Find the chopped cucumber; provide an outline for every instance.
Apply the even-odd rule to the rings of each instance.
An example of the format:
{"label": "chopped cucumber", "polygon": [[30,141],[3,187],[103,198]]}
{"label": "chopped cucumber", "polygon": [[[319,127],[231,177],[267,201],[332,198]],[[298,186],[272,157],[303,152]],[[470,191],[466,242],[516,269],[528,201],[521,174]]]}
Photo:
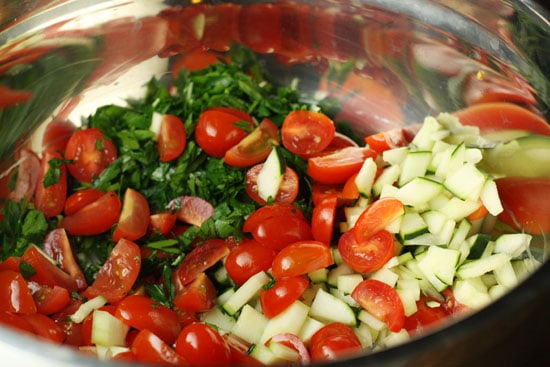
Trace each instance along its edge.
{"label": "chopped cucumber", "polygon": [[296,301],[282,312],[270,319],[263,330],[263,332],[259,342],[264,343],[276,334],[287,333],[298,335],[306,320],[310,311],[310,307],[299,301]]}
{"label": "chopped cucumber", "polygon": [[231,329],[231,332],[235,335],[252,344],[260,343],[263,332],[268,322],[268,318],[249,304],[244,305],[238,318]]}
{"label": "chopped cucumber", "polygon": [[362,166],[357,174],[355,179],[355,183],[358,189],[360,194],[366,197],[370,197],[373,185],[377,171],[378,167],[374,160],[370,157],[364,161]]}
{"label": "chopped cucumber", "polygon": [[524,252],[528,249],[532,236],[528,234],[524,233],[517,233],[515,234],[504,234],[498,237],[495,241],[495,247],[493,251],[496,253],[500,253],[509,255],[512,259],[520,256]]}
{"label": "chopped cucumber", "polygon": [[424,220],[421,215],[415,212],[406,212],[403,216],[401,221],[401,225],[399,233],[400,237],[404,240],[408,240],[414,238],[418,236],[426,233],[429,231],[428,226]]}
{"label": "chopped cucumber", "polygon": [[105,346],[125,346],[126,336],[129,329],[129,326],[122,321],[106,311],[96,310],[93,313],[92,329],[91,334],[91,340],[93,344]]}
{"label": "chopped cucumber", "polygon": [[421,177],[425,175],[429,165],[432,158],[432,153],[429,151],[424,151],[420,150],[418,151],[413,151],[408,153],[403,162],[401,166],[401,171],[398,182],[398,186],[402,186],[409,182],[413,179],[417,177]]}
{"label": "chopped cucumber", "polygon": [[267,201],[270,198],[275,198],[278,192],[285,173],[286,167],[284,163],[284,158],[280,150],[274,147],[271,151],[258,174],[257,181],[258,195],[263,199]]}
{"label": "chopped cucumber", "polygon": [[322,322],[340,322],[347,325],[354,326],[356,325],[356,317],[351,307],[347,303],[335,296],[321,289],[319,289],[309,311],[310,316],[319,320]]}
{"label": "chopped cucumber", "polygon": [[447,286],[452,284],[454,279],[457,264],[460,257],[460,252],[452,249],[435,246],[430,246],[423,257],[418,260],[418,265],[427,278],[438,291],[444,290]]}
{"label": "chopped cucumber", "polygon": [[223,308],[228,314],[233,315],[242,307],[259,293],[263,286],[270,282],[270,279],[265,272],[262,271],[254,275],[250,278],[235,291],[226,301],[223,305]]}
{"label": "chopped cucumber", "polygon": [[442,191],[443,186],[437,181],[424,177],[415,177],[402,187],[395,193],[395,197],[401,201],[405,205],[413,207],[420,211],[426,207],[427,207],[428,203]]}
{"label": "chopped cucumber", "polygon": [[457,276],[461,279],[473,278],[478,277],[495,269],[501,266],[510,261],[510,256],[502,253],[498,253],[478,259],[466,261],[457,269]]}
{"label": "chopped cucumber", "polygon": [[80,305],[76,312],[70,316],[71,321],[76,323],[80,323],[90,314],[95,310],[103,306],[107,303],[107,299],[100,295],[91,299]]}

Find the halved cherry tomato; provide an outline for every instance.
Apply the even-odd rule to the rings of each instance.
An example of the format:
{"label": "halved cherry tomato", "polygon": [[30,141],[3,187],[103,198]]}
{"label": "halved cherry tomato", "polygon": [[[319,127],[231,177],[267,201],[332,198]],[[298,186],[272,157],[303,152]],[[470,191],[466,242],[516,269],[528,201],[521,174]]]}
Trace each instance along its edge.
{"label": "halved cherry tomato", "polygon": [[293,276],[277,279],[271,287],[267,289],[263,289],[260,293],[260,301],[263,313],[269,318],[271,318],[281,313],[302,295],[309,285],[309,281],[305,278],[300,276]]}
{"label": "halved cherry tomato", "polygon": [[312,182],[312,187],[311,200],[314,205],[319,205],[324,199],[329,197],[333,195],[337,195],[338,199],[341,200],[342,198],[342,192],[343,188],[342,184],[325,184],[317,182]]}
{"label": "halved cherry tomato", "polygon": [[83,302],[82,300],[71,298],[69,305],[59,312],[50,315],[50,317],[63,331],[65,335],[65,339],[64,344],[77,347],[84,345],[84,340],[82,331],[83,327],[82,323],[76,323],[70,320],[70,316],[76,312]]}
{"label": "halved cherry tomato", "polygon": [[210,326],[200,323],[193,323],[183,328],[175,343],[175,351],[186,359],[191,365],[196,366],[228,365],[231,360],[231,352],[229,347],[222,336],[214,329]]}
{"label": "halved cherry tomato", "polygon": [[482,133],[505,130],[520,130],[543,135],[550,136],[550,124],[547,123],[544,118],[518,105],[507,102],[493,102],[489,103],[483,103],[470,106],[455,112],[453,114],[458,117],[461,123],[465,125],[471,125],[479,127]]}
{"label": "halved cherry tomato", "polygon": [[336,360],[362,351],[362,346],[357,336],[349,326],[338,322],[333,322],[324,326],[312,335],[310,342],[310,351],[312,361],[320,362],[321,361]]}
{"label": "halved cherry tomato", "polygon": [[241,285],[245,282],[252,276],[260,271],[266,271],[270,268],[276,253],[275,250],[261,244],[255,240],[246,240],[244,238],[240,245],[234,247],[228,255],[225,261],[225,267],[230,277],[237,285]]}
{"label": "halved cherry tomato", "polygon": [[122,210],[112,238],[114,242],[118,242],[120,239],[124,238],[131,241],[134,241],[144,236],[147,232],[150,216],[150,209],[146,198],[136,190],[129,188],[126,191],[124,196]]}
{"label": "halved cherry tomato", "polygon": [[334,194],[327,197],[320,203],[315,206],[312,213],[311,226],[313,238],[318,241],[322,242],[329,246],[331,245],[334,229],[337,205],[338,205],[338,194]]}
{"label": "halved cherry tomato", "polygon": [[54,183],[47,183],[45,180],[45,176],[53,169],[51,162],[55,159],[62,161],[62,157],[59,153],[52,151],[46,151],[41,161],[41,173],[36,187],[34,203],[37,209],[43,212],[46,217],[53,217],[60,214],[63,210],[67,196],[67,180],[65,164],[61,163],[58,169],[59,175]]}
{"label": "halved cherry tomato", "polygon": [[335,135],[336,130],[334,123],[329,117],[324,114],[317,112],[301,110],[296,110],[287,114],[283,122],[281,129],[281,137],[284,147],[291,152],[298,155],[309,156],[319,153],[329,146]]}
{"label": "halved cherry tomato", "polygon": [[243,232],[252,232],[267,219],[271,217],[286,216],[295,217],[296,219],[300,219],[305,220],[305,217],[303,213],[296,205],[288,203],[273,203],[261,207],[254,211],[245,221],[243,225]]}
{"label": "halved cherry tomato", "polygon": [[54,285],[56,286],[51,287],[47,286],[38,286],[37,290],[33,292],[33,297],[35,301],[38,312],[45,315],[48,315],[59,312],[69,305],[71,299],[69,291],[67,289]]}
{"label": "halved cherry tomato", "polygon": [[77,281],[74,279],[67,273],[52,263],[37,247],[33,245],[27,248],[27,249],[21,257],[21,261],[30,264],[34,270],[34,274],[27,278],[28,281],[34,281],[39,284],[52,287],[56,285],[65,288],[70,291],[78,291],[78,286]]}
{"label": "halved cherry tomato", "polygon": [[309,364],[311,360],[309,352],[303,341],[297,336],[293,334],[289,333],[282,333],[272,336],[264,345],[269,346],[270,342],[276,342],[286,346],[293,349],[298,352],[299,358],[297,362],[303,365]]}
{"label": "halved cherry tomato", "polygon": [[359,198],[360,197],[360,193],[356,183],[355,180],[358,174],[359,173],[355,173],[347,179],[342,189],[342,199],[347,200],[355,200]]}
{"label": "halved cherry tomato", "polygon": [[76,235],[93,235],[102,233],[107,231],[118,221],[122,204],[117,194],[113,191],[109,191],[96,200],[91,203],[86,205],[75,213],[64,217],[62,221],[61,226],[66,229],[69,234]]}
{"label": "halved cherry tomato", "polygon": [[[288,166],[287,165],[280,185],[276,196],[275,197],[274,201],[280,203],[292,203],[297,197],[299,190],[299,177],[295,170]],[[263,205],[267,202],[259,196],[257,184],[258,176],[263,166],[263,162],[252,167],[247,171],[245,180],[246,184],[245,190],[251,199],[258,203]]]}
{"label": "halved cherry tomato", "polygon": [[23,317],[31,326],[35,335],[56,344],[61,344],[65,339],[65,335],[63,331],[52,319],[45,315],[38,313],[34,313],[32,314],[22,315]]}
{"label": "halved cherry tomato", "polygon": [[121,300],[132,288],[139,274],[141,267],[141,259],[139,246],[128,240],[122,239],[117,242],[107,260],[97,274],[95,279],[91,286],[86,289],[83,293],[86,298],[91,298],[102,295],[111,303]]}
{"label": "halved cherry tomato", "polygon": [[202,198],[193,196],[181,196],[170,201],[168,205],[168,209],[176,214],[177,219],[183,222],[194,225],[199,226],[214,214],[214,208],[212,204]]}
{"label": "halved cherry tomato", "polygon": [[358,284],[352,292],[351,297],[356,301],[367,311],[380,320],[386,323],[390,331],[397,332],[403,328],[404,324],[404,308],[400,297],[393,287],[381,281],[373,279],[367,279]]}
{"label": "halved cherry tomato", "polygon": [[387,150],[407,145],[410,141],[410,137],[403,128],[395,128],[390,130],[370,135],[365,138],[365,141],[369,147],[371,149],[380,154]]}
{"label": "halved cherry tomato", "polygon": [[442,303],[441,305],[434,307],[427,306],[427,302],[437,302],[437,301],[427,296],[423,295],[416,303],[417,311],[409,316],[405,317],[404,328],[410,332],[419,332],[426,329],[427,327],[434,326],[447,319],[449,315],[449,313]]}
{"label": "halved cherry tomato", "polygon": [[148,329],[143,329],[137,334],[132,343],[131,348],[132,352],[138,361],[155,365],[170,366],[186,366],[188,363],[185,358],[180,355],[168,344]]}
{"label": "halved cherry tomato", "polygon": [[369,157],[376,158],[376,153],[368,148],[356,147],[347,147],[328,154],[312,157],[308,159],[307,172],[310,177],[319,182],[328,184],[343,183],[352,175],[359,171],[365,159]]}
{"label": "halved cherry tomato", "polygon": [[145,296],[134,294],[122,299],[117,305],[114,315],[128,325],[138,330],[146,329],[150,331],[160,338],[168,344],[172,344],[176,339],[181,329],[178,320],[177,314],[169,308]]}
{"label": "halved cherry tomato", "polygon": [[187,138],[184,124],[177,116],[170,114],[164,114],[162,117],[162,121],[160,127],[159,135],[157,139],[157,146],[160,156],[160,160],[163,162],[171,161],[179,157],[184,151],[186,146]]}
{"label": "halved cherry tomato", "polygon": [[70,138],[76,130],[76,126],[69,121],[61,120],[52,120],[46,127],[42,140],[42,145],[44,150],[51,150],[59,152],[65,152],[66,146]]}
{"label": "halved cherry tomato", "polygon": [[175,224],[177,219],[176,215],[172,213],[168,212],[159,213],[151,214],[149,220],[149,229],[154,233],[167,234],[171,231]]}
{"label": "halved cherry tomato", "polygon": [[65,203],[64,212],[67,217],[74,214],[79,210],[97,200],[106,193],[105,192],[94,188],[85,188],[75,192],[68,197]]}
{"label": "halved cherry tomato", "polygon": [[46,235],[43,248],[44,252],[57,262],[61,268],[71,276],[76,282],[79,289],[83,289],[88,286],[84,275],[74,256],[72,248],[65,230],[62,228],[58,228],[51,231]]}
{"label": "halved cherry tomato", "polygon": [[229,252],[229,248],[225,240],[218,239],[209,239],[196,247],[183,259],[177,271],[178,278],[182,285],[184,286],[190,283],[198,277],[199,275],[225,257]]}
{"label": "halved cherry tomato", "polygon": [[550,206],[546,203],[550,195],[550,179],[543,178],[504,177],[495,180],[504,211],[497,216],[500,220],[517,229],[534,234],[541,234],[550,233]]}
{"label": "halved cherry tomato", "polygon": [[404,207],[400,200],[391,197],[385,197],[375,201],[367,207],[367,209],[361,213],[357,220],[353,229],[355,240],[359,243],[383,229],[390,223],[404,213]]}
{"label": "halved cherry tomato", "polygon": [[36,305],[26,281],[20,273],[10,270],[0,271],[0,312],[11,312],[21,314],[29,314],[36,313],[37,309]]}
{"label": "halved cherry tomato", "polygon": [[236,125],[237,122],[244,122],[250,130],[254,128],[251,116],[245,112],[236,109],[225,107],[217,107],[208,109],[202,112],[197,123],[195,130],[195,138],[197,143],[205,152],[211,156],[220,158],[224,156],[227,151],[248,135],[247,131]]}
{"label": "halved cherry tomato", "polygon": [[288,245],[298,241],[305,241],[313,238],[311,227],[308,221],[295,216],[286,216],[279,215],[266,218],[251,230],[254,239],[263,245],[275,250],[280,250]]}
{"label": "halved cherry tomato", "polygon": [[20,332],[26,333],[30,335],[34,335],[34,331],[32,327],[27,320],[24,319],[21,315],[10,312],[4,311],[0,311],[0,325],[9,327],[16,330]]}
{"label": "halved cherry tomato", "polygon": [[254,130],[226,152],[224,158],[224,162],[235,167],[248,167],[261,162],[265,160],[273,148],[273,145],[278,144],[279,139],[278,134],[278,128],[271,120],[264,118],[260,124]]}
{"label": "halved cherry tomato", "polygon": [[344,233],[340,238],[338,242],[338,249],[344,261],[353,269],[358,272],[363,273],[371,272],[380,269],[395,253],[394,239],[392,234],[386,230],[382,230],[366,238],[360,242],[356,241],[353,231],[350,230]]}
{"label": "halved cherry tomato", "polygon": [[102,132],[95,127],[76,131],[70,138],[67,144],[65,152],[65,158],[74,161],[66,166],[73,177],[81,181],[91,183],[95,178],[101,174],[106,167],[117,159],[118,155],[116,148],[112,141],[106,139]]}
{"label": "halved cherry tomato", "polygon": [[272,268],[272,274],[276,279],[284,277],[299,276],[319,269],[327,267],[333,264],[333,259],[330,247],[318,241],[300,241],[291,244],[283,248],[276,256],[273,261]]}
{"label": "halved cherry tomato", "polygon": [[184,311],[191,312],[205,312],[215,306],[217,297],[216,290],[214,285],[207,275],[203,272],[190,283],[184,286],[183,289],[178,291],[173,302],[175,306]]}

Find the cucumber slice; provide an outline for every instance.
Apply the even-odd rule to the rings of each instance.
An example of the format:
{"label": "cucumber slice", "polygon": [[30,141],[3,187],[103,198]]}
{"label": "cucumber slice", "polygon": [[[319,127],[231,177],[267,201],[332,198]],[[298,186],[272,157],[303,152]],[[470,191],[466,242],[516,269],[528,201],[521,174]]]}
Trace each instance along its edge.
{"label": "cucumber slice", "polygon": [[410,206],[418,210],[421,210],[427,207],[429,201],[436,197],[441,192],[443,187],[442,184],[434,180],[424,177],[415,177],[402,187],[395,193],[395,197],[401,201],[405,205]]}
{"label": "cucumber slice", "polygon": [[[412,144],[417,147],[421,150],[428,150],[432,149],[435,141],[434,137],[443,130],[444,132],[448,134],[438,120],[431,116],[429,116],[424,119],[422,127],[420,129],[417,133],[412,141]],[[438,136],[441,137],[441,135]]]}
{"label": "cucumber slice", "polygon": [[371,195],[372,188],[377,171],[378,167],[374,160],[369,156],[363,163],[355,179],[355,183],[357,187],[360,194],[366,197],[370,197]]}
{"label": "cucumber slice", "polygon": [[268,345],[268,347],[279,360],[286,362],[296,362],[299,360],[300,356],[296,350],[281,343],[271,341]]}
{"label": "cucumber slice", "polygon": [[110,347],[111,346],[125,346],[126,336],[129,329],[129,326],[119,319],[109,313],[110,312],[99,310],[95,310],[93,314],[91,337],[91,342],[94,344]]}
{"label": "cucumber slice", "polygon": [[283,311],[268,321],[263,331],[260,341],[263,344],[273,336],[282,333],[291,333],[295,335],[298,335],[306,320],[310,311],[310,307],[299,301],[296,301]]}
{"label": "cucumber slice", "polygon": [[263,332],[268,322],[268,318],[250,305],[246,304],[242,309],[238,319],[230,330],[235,335],[252,344],[260,343]]}
{"label": "cucumber slice", "polygon": [[491,302],[491,298],[486,287],[480,278],[469,278],[471,279],[457,280],[453,287],[453,292],[454,296],[459,303],[473,308],[478,309],[485,306]]}
{"label": "cucumber slice", "polygon": [[482,190],[480,194],[480,198],[483,204],[491,215],[496,216],[502,212],[503,210],[502,204],[500,200],[499,195],[496,184],[491,178],[491,180],[487,180],[483,186]]}
{"label": "cucumber slice", "polygon": [[466,163],[456,170],[449,172],[443,184],[446,189],[462,200],[476,201],[479,197],[486,180],[486,174],[482,173],[473,163]]}
{"label": "cucumber slice", "polygon": [[266,273],[262,271],[254,275],[250,278],[235,291],[227,300],[223,305],[223,309],[230,315],[233,315],[247,303],[259,293],[263,286],[270,282],[271,279],[268,277]]}
{"label": "cucumber slice", "polygon": [[425,175],[432,158],[432,152],[420,150],[418,151],[409,152],[405,158],[401,166],[401,171],[398,183],[400,187],[417,177],[421,177]]}
{"label": "cucumber slice", "polygon": [[532,236],[528,234],[524,233],[516,233],[514,234],[504,234],[498,237],[495,241],[495,247],[493,251],[496,253],[506,254],[512,258],[519,257],[522,253],[528,249]]}
{"label": "cucumber slice", "polygon": [[76,312],[70,316],[71,321],[76,323],[80,323],[90,314],[95,310],[105,305],[107,302],[106,298],[100,295],[91,299],[80,305]]}
{"label": "cucumber slice", "polygon": [[463,279],[479,277],[484,274],[488,273],[510,261],[510,256],[502,253],[499,253],[491,255],[479,259],[467,261],[462,264],[456,271],[457,277]]}
{"label": "cucumber slice", "polygon": [[436,290],[441,291],[445,289],[448,285],[452,285],[460,256],[460,252],[456,250],[434,246],[430,246],[423,257],[417,261],[419,267]]}
{"label": "cucumber slice", "polygon": [[397,182],[399,178],[400,172],[401,174],[401,169],[399,165],[392,165],[385,168],[380,175],[376,180],[373,185],[372,189],[374,196],[378,196],[381,194],[384,187],[389,185],[390,186]]}
{"label": "cucumber slice", "polygon": [[285,173],[286,167],[284,162],[284,158],[281,151],[275,146],[271,151],[258,174],[257,181],[258,195],[263,199],[267,201],[270,198],[275,198],[278,192]]}
{"label": "cucumber slice", "polygon": [[216,326],[221,332],[227,332],[231,331],[237,321],[231,316],[225,313],[219,306],[215,306],[209,310],[200,314],[200,319],[202,322]]}
{"label": "cucumber slice", "polygon": [[311,317],[307,317],[298,335],[299,338],[305,343],[309,343],[310,340],[313,335],[316,332],[325,325],[324,323]]}
{"label": "cucumber slice", "polygon": [[354,326],[356,325],[356,317],[351,307],[347,303],[335,296],[321,289],[319,289],[309,311],[310,316],[319,320],[322,322],[340,322],[347,325]]}
{"label": "cucumber slice", "polygon": [[415,212],[407,212],[403,215],[399,232],[400,237],[405,241],[409,240],[416,237],[429,232],[428,226],[424,220],[421,215]]}

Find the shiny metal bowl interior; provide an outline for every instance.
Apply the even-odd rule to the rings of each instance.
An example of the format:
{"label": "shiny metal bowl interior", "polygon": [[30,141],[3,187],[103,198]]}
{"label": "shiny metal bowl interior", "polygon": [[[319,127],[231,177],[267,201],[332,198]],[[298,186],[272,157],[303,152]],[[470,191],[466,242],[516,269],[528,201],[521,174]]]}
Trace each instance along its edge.
{"label": "shiny metal bowl interior", "polygon": [[[367,78],[383,81],[384,91],[400,102],[397,110],[374,108],[385,103],[386,94],[370,95],[346,117],[358,132],[366,133],[418,122],[426,115],[455,110],[479,101],[488,85],[502,85],[502,98],[519,103],[550,117],[550,37],[548,13],[536,3],[529,1],[376,0],[368,1],[283,1],[275,3],[291,3],[303,12],[315,11],[338,15],[335,22],[328,25],[314,22],[314,31],[330,41],[311,47],[298,37],[282,44],[266,45],[247,38],[277,83],[287,83],[297,77],[301,80],[298,86],[305,100],[314,97],[317,86],[317,71],[329,62],[349,62]],[[60,0],[18,4],[0,1],[0,85],[32,92],[13,107],[0,106],[0,163],[9,163],[16,144],[34,133],[36,137],[52,118],[66,117],[77,123],[101,105],[108,103],[123,103],[126,99],[142,96],[144,84],[153,76],[164,78],[181,55],[193,49],[193,37],[182,37],[191,33],[198,37],[213,36],[200,33],[203,23],[181,18],[181,27],[174,29],[164,21],[179,14],[164,10],[169,7],[190,5],[196,1],[126,0]],[[389,366],[444,365],[449,366],[511,364],[547,357],[543,350],[544,338],[536,340],[535,335],[548,335],[549,314],[544,306],[550,301],[550,265],[545,259],[548,248],[543,248],[539,255],[544,265],[515,290],[474,315],[406,344],[345,362],[350,365]],[[44,366],[105,366],[110,364],[90,359],[65,348],[42,343],[0,327],[0,351],[5,365]],[[226,52],[226,45],[213,42],[211,47],[218,52]],[[299,13],[294,19],[299,19],[310,14]],[[294,32],[300,28],[288,28],[286,32]],[[219,7],[223,1],[211,1]],[[240,1],[244,5],[256,2]]]}

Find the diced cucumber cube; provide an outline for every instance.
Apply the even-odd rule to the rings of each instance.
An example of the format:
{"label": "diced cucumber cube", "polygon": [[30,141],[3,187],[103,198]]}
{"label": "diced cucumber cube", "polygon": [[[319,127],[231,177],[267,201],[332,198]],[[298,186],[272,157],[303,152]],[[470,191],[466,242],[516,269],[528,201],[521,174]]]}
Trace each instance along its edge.
{"label": "diced cucumber cube", "polygon": [[413,179],[417,177],[421,177],[425,175],[432,158],[432,155],[430,151],[413,151],[408,153],[401,165],[401,172],[399,177],[398,186],[400,187],[411,181]]}
{"label": "diced cucumber cube", "polygon": [[479,197],[486,179],[486,174],[482,173],[473,163],[466,163],[457,169],[449,172],[443,184],[447,190],[463,200],[477,201]]}
{"label": "diced cucumber cube", "polygon": [[492,255],[478,259],[464,262],[457,270],[457,277],[464,279],[478,277],[495,269],[501,266],[510,261],[510,256],[502,253],[497,253]]}
{"label": "diced cucumber cube", "polygon": [[497,188],[495,181],[491,180],[487,180],[483,186],[480,194],[480,198],[483,204],[491,215],[496,216],[502,212],[503,210],[502,204],[500,200]]}
{"label": "diced cucumber cube", "polygon": [[205,323],[209,324],[214,325],[223,333],[231,331],[237,321],[231,316],[222,311],[221,307],[216,306],[207,311],[200,314],[200,320]]}
{"label": "diced cucumber cube", "polygon": [[352,326],[356,326],[356,320],[355,315],[351,307],[347,303],[335,296],[321,289],[319,289],[309,311],[310,316],[319,320],[322,322],[340,322]]}
{"label": "diced cucumber cube", "polygon": [[399,233],[400,237],[404,240],[408,240],[428,232],[428,226],[424,220],[421,215],[416,212],[406,212],[403,216],[401,221],[401,225]]}
{"label": "diced cucumber cube", "polygon": [[277,334],[284,333],[290,333],[298,335],[310,311],[310,308],[300,301],[296,301],[282,312],[270,319],[264,329],[260,341],[263,345],[268,339]]}
{"label": "diced cucumber cube", "polygon": [[399,176],[401,172],[401,169],[399,165],[392,165],[385,168],[380,175],[376,180],[373,185],[372,189],[375,196],[379,196],[382,192],[385,186],[391,186],[398,181]]}
{"label": "diced cucumber cube", "polygon": [[401,201],[404,205],[413,207],[419,210],[421,210],[427,207],[429,202],[441,192],[443,187],[441,183],[425,177],[415,177],[403,186],[400,187],[395,194],[395,197]]}
{"label": "diced cucumber cube", "polygon": [[466,279],[456,281],[453,287],[453,293],[457,301],[462,304],[475,309],[478,309],[485,306],[491,302],[491,298],[486,287],[479,277]]}
{"label": "diced cucumber cube", "polygon": [[311,317],[307,317],[298,335],[298,336],[303,342],[307,344],[310,340],[312,336],[316,332],[325,325],[324,323]]}
{"label": "diced cucumber cube", "polygon": [[418,260],[418,265],[427,278],[438,291],[444,290],[447,286],[452,284],[454,279],[457,264],[461,254],[455,250],[447,248],[443,248],[438,246],[430,246],[424,256]]}
{"label": "diced cucumber cube", "polygon": [[363,163],[355,179],[355,183],[358,189],[360,194],[367,197],[371,196],[372,187],[374,182],[378,167],[374,160],[369,156]]}
{"label": "diced cucumber cube", "polygon": [[262,271],[256,274],[251,277],[235,291],[235,293],[231,295],[223,305],[224,310],[229,314],[232,315],[234,314],[259,293],[263,286],[270,282],[271,279],[268,277],[266,273]]}
{"label": "diced cucumber cube", "polygon": [[91,336],[91,340],[93,344],[105,346],[125,346],[126,336],[129,329],[129,326],[122,321],[106,311],[100,310],[94,310],[93,316]]}
{"label": "diced cucumber cube", "polygon": [[532,236],[528,234],[524,233],[516,233],[512,234],[504,234],[499,236],[495,241],[495,245],[494,252],[506,254],[513,258],[519,257],[520,255],[528,249]]}

